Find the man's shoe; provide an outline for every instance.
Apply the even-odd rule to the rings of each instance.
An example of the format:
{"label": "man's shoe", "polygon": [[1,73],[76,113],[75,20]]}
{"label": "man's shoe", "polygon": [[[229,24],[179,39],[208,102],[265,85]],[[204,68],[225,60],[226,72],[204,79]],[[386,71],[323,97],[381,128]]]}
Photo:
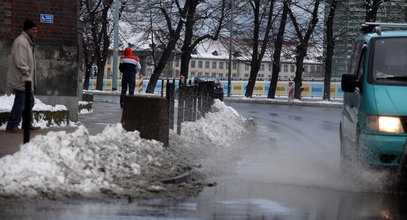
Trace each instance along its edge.
{"label": "man's shoe", "polygon": [[30,130],[38,130],[42,127],[35,126],[31,126]]}
{"label": "man's shoe", "polygon": [[17,127],[15,128],[8,128],[7,127],[6,132],[13,133],[22,133],[23,131],[24,130]]}

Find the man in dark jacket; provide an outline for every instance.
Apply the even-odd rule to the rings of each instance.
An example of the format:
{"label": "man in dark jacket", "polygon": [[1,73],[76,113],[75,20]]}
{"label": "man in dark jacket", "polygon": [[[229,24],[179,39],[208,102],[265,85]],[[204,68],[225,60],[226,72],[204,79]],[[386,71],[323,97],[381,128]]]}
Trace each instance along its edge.
{"label": "man in dark jacket", "polygon": [[134,95],[135,83],[136,73],[140,71],[141,67],[138,57],[134,56],[133,56],[131,47],[127,47],[124,52],[125,57],[124,55],[121,59],[120,63],[119,68],[122,73],[122,87],[120,99],[120,105],[122,109],[124,105],[124,98],[127,92],[127,87],[128,87],[130,95]]}

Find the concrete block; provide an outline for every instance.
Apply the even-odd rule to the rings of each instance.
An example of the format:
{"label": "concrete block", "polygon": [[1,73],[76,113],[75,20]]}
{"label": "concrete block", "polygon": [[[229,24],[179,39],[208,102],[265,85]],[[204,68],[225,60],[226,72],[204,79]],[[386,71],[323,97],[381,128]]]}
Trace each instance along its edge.
{"label": "concrete block", "polygon": [[[38,121],[43,120],[47,122],[46,126],[57,125],[64,125],[64,124],[68,125],[70,120],[69,119],[69,111],[65,110],[60,110],[62,111],[52,111],[54,112],[48,111],[33,111],[33,117],[34,121]],[[6,125],[8,120],[10,112],[0,112],[0,126]]]}
{"label": "concrete block", "polygon": [[154,139],[161,142],[166,146],[168,146],[169,131],[168,112],[168,107],[167,100],[163,98],[157,97],[126,96],[124,100],[124,106],[122,116],[122,122],[124,130],[130,131],[139,130],[141,138],[150,139]]}

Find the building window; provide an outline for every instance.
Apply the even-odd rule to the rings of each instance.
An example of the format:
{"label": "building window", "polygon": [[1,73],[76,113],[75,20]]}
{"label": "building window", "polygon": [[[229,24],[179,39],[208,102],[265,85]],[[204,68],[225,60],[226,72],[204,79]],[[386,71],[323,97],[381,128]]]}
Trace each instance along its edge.
{"label": "building window", "polygon": [[316,66],[312,65],[310,67],[310,72],[313,73],[315,72],[315,67]]}
{"label": "building window", "polygon": [[284,66],[284,70],[282,71],[287,72],[288,72],[288,65],[286,63]]}
{"label": "building window", "polygon": [[216,73],[212,73],[212,76],[215,77],[216,77]]}
{"label": "building window", "polygon": [[263,64],[261,64],[260,70],[263,71],[265,70],[265,65]]}
{"label": "building window", "polygon": [[219,69],[223,69],[224,67],[224,62],[219,62]]}
{"label": "building window", "polygon": [[200,72],[198,72],[198,76],[201,76],[203,74]]}
{"label": "building window", "polygon": [[198,68],[201,68],[202,70],[203,66],[203,62],[202,61],[198,61]]}
{"label": "building window", "polygon": [[212,64],[212,69],[216,69],[217,68],[217,64],[216,61],[213,61]]}
{"label": "building window", "polygon": [[179,67],[180,65],[180,60],[178,59],[176,59],[175,64],[176,67]]}
{"label": "building window", "polygon": [[308,67],[309,66],[305,65],[304,65],[303,69],[304,67],[304,72],[308,72]]}
{"label": "building window", "polygon": [[237,65],[236,61],[233,61],[232,65],[232,69],[235,70],[236,70],[237,66]]}
{"label": "building window", "polygon": [[295,72],[295,65],[290,65],[291,71],[291,72]]}
{"label": "building window", "polygon": [[195,68],[196,66],[196,61],[192,60],[194,61],[191,61],[191,68]]}
{"label": "building window", "polygon": [[205,76],[210,76],[210,73],[206,72],[205,71]]}
{"label": "building window", "polygon": [[323,72],[321,70],[321,66],[317,66],[317,72],[319,73]]}
{"label": "building window", "polygon": [[272,63],[269,63],[268,67],[269,65],[269,71],[272,71]]}
{"label": "building window", "polygon": [[250,70],[250,64],[245,64],[245,70]]}
{"label": "building window", "polygon": [[218,74],[221,79],[223,77],[223,73],[220,73]]}
{"label": "building window", "polygon": [[248,78],[249,76],[249,74],[247,73],[243,75],[245,76],[244,77]]}
{"label": "building window", "polygon": [[191,72],[191,76],[195,76],[195,72]]}
{"label": "building window", "polygon": [[111,68],[107,68],[107,74],[108,78],[110,78],[112,73],[112,69]]}
{"label": "building window", "polygon": [[209,61],[205,61],[205,68],[208,69],[210,68],[210,62]]}
{"label": "building window", "polygon": [[237,76],[237,74],[232,74],[232,75],[235,79]]}

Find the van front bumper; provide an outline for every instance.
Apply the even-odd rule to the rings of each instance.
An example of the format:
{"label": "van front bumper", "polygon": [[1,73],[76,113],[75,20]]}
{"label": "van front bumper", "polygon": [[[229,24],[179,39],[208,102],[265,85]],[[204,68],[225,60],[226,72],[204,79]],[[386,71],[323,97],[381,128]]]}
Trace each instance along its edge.
{"label": "van front bumper", "polygon": [[403,136],[398,135],[396,136],[375,135],[367,134],[361,134],[359,140],[361,152],[362,161],[367,164],[377,166],[398,166],[402,154],[407,140],[407,135]]}

